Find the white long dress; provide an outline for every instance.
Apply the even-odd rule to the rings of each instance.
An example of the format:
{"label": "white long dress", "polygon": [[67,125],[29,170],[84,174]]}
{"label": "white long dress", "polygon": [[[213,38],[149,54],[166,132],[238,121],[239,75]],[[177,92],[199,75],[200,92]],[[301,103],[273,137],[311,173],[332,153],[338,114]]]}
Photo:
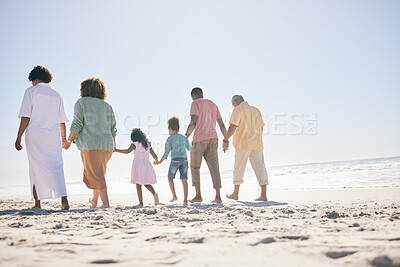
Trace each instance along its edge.
{"label": "white long dress", "polygon": [[47,83],[40,83],[35,86],[29,87],[25,92],[19,114],[19,118],[24,117],[30,118],[25,134],[25,142],[29,165],[29,171],[32,199],[33,197],[33,185],[35,187],[37,194],[39,200],[67,196],[63,167],[62,150],[62,146],[59,123],[69,122],[65,112],[63,100],[60,94]]}

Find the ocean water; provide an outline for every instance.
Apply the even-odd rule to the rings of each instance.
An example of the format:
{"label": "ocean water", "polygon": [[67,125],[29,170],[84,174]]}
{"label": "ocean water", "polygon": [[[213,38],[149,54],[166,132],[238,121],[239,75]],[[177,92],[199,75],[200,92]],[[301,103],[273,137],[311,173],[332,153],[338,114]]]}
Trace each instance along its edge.
{"label": "ocean water", "polygon": [[358,160],[317,163],[272,167],[269,169],[271,188],[279,190],[319,189],[363,188],[396,187],[400,187],[400,157],[392,157],[390,158],[382,158]]}
{"label": "ocean water", "polygon": [[[298,190],[321,189],[365,188],[396,187],[400,187],[400,157],[393,157],[389,158],[382,158],[342,161],[280,166],[271,166],[267,167],[269,178],[269,183],[268,190]],[[107,182],[109,194],[126,194],[135,193],[135,186],[130,184],[130,177],[108,177]],[[241,187],[241,191],[249,192],[253,192],[259,191],[257,180],[253,171],[248,163],[248,168],[245,173],[244,182]],[[29,196],[29,185],[24,186],[4,187],[0,187],[0,196],[6,197],[15,196]],[[233,189],[233,179],[232,170],[223,170],[221,173],[223,187],[221,192],[228,193]],[[81,181],[67,184],[67,189],[69,194],[90,194],[91,192]],[[211,178],[205,166],[201,174],[202,192],[213,192]],[[169,187],[166,175],[158,175],[158,182],[155,186],[156,191],[163,194],[169,193]],[[177,192],[181,194],[181,187],[179,179],[175,179]],[[189,188],[189,198],[193,193],[193,189]]]}

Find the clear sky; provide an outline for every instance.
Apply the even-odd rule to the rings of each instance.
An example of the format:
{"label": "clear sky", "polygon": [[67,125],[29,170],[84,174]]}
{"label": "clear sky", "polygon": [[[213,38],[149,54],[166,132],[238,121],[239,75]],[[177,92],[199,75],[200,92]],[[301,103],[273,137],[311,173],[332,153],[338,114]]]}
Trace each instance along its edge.
{"label": "clear sky", "polygon": [[[13,148],[19,122],[17,116],[24,91],[30,84],[27,78],[30,71],[36,65],[47,66],[53,74],[52,86],[63,95],[68,115],[72,118],[74,104],[79,97],[80,81],[90,77],[99,77],[106,83],[109,101],[113,106],[118,118],[118,145],[122,147],[129,145],[129,128],[140,126],[146,132],[160,155],[167,135],[166,121],[169,116],[178,115],[186,126],[191,102],[190,91],[195,85],[203,88],[205,96],[216,103],[227,123],[232,109],[230,101],[233,94],[242,94],[247,101],[260,109],[267,123],[264,138],[267,166],[301,163],[394,156],[400,156],[400,1],[378,0],[294,1],[233,1],[183,1],[28,1],[0,0],[0,34],[1,38],[0,93],[1,129],[0,148],[0,185],[28,183],[28,164],[25,151],[18,152]],[[63,152],[67,180],[81,180],[81,165],[79,152],[73,148]],[[129,176],[132,156],[116,155],[111,161],[109,171],[110,176]],[[228,154],[221,154],[221,170],[233,169],[233,147]],[[165,164],[156,171],[162,175],[168,166]]]}

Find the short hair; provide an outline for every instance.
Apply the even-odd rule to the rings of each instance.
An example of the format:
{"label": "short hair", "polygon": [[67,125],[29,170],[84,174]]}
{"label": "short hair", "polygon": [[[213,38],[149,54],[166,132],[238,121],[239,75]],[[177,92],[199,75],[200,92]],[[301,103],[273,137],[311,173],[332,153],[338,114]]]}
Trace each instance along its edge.
{"label": "short hair", "polygon": [[175,117],[171,117],[168,121],[168,128],[174,131],[178,131],[180,127],[179,124],[179,118]]}
{"label": "short hair", "polygon": [[197,87],[193,88],[191,92],[191,96],[193,95],[197,95],[197,96],[202,98],[203,96],[203,92],[201,88],[200,87]]}
{"label": "short hair", "polygon": [[232,101],[240,102],[245,100],[244,99],[243,96],[239,95],[235,95],[232,97]]}
{"label": "short hair", "polygon": [[93,97],[101,99],[105,99],[107,96],[106,92],[106,88],[103,81],[98,78],[90,78],[85,80],[81,83],[81,87],[80,91],[81,93],[81,97]]}
{"label": "short hair", "polygon": [[28,78],[30,82],[31,81],[38,80],[42,81],[46,83],[50,83],[52,79],[52,75],[49,70],[45,67],[39,65],[35,67],[34,67],[29,74]]}

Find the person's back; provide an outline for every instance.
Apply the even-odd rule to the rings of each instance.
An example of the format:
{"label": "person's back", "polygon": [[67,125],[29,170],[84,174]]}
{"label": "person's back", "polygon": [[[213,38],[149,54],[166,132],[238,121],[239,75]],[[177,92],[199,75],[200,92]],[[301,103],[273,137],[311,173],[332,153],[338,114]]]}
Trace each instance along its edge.
{"label": "person's back", "polygon": [[134,159],[137,160],[149,160],[150,150],[151,147],[149,143],[147,150],[143,145],[142,143],[138,142],[133,142],[133,143],[135,146],[136,147],[134,151]]}
{"label": "person's back", "polygon": [[158,165],[168,158],[169,153],[171,152],[171,160],[168,172],[168,179],[171,191],[173,196],[170,202],[174,202],[178,199],[175,191],[174,180],[178,169],[180,173],[180,178],[182,182],[184,194],[184,199],[183,204],[186,205],[188,204],[187,198],[188,192],[188,186],[187,181],[188,177],[187,173],[188,167],[188,162],[187,158],[186,149],[190,151],[192,148],[186,136],[179,134],[180,125],[179,124],[179,118],[175,117],[171,117],[168,121],[168,126],[169,136],[166,141],[165,146],[165,150],[163,155],[160,161],[155,161],[154,164]]}
{"label": "person's back", "polygon": [[116,124],[113,110],[111,105],[105,100],[94,97],[83,97],[77,101],[74,107],[74,120],[71,126],[71,131],[80,133],[75,140],[78,149],[83,150],[88,150],[95,149],[100,150],[104,149],[112,151],[114,146],[113,141],[113,132]]}
{"label": "person's back", "polygon": [[187,155],[186,150],[191,150],[191,147],[187,138],[181,134],[176,133],[168,137],[168,138],[166,142],[169,145],[172,159],[177,158],[187,158]]}
{"label": "person's back", "polygon": [[216,122],[219,126],[224,137],[226,136],[226,130],[220,113],[216,104],[210,100],[204,99],[203,90],[199,87],[194,87],[191,92],[192,103],[190,113],[191,121],[186,131],[186,137],[189,137],[194,130],[193,140],[192,144],[193,148],[190,154],[190,166],[192,174],[192,184],[196,190],[196,195],[190,202],[202,202],[200,183],[200,169],[203,156],[210,171],[210,172],[213,183],[213,186],[216,191],[216,195],[213,203],[218,203],[222,202],[220,194],[221,182],[218,157],[218,136],[216,130]]}
{"label": "person's back", "polygon": [[[231,115],[227,138],[225,144],[228,144],[229,137],[233,134],[233,144],[235,148],[235,159],[233,175],[234,191],[231,195],[227,195],[228,199],[239,200],[239,191],[240,185],[244,182],[243,178],[245,173],[247,161],[249,160],[254,171],[257,179],[261,188],[261,196],[255,200],[258,201],[267,201],[266,188],[268,184],[268,176],[264,160],[262,134],[264,124],[260,110],[255,107],[248,104],[241,95],[234,95],[231,102],[234,107]],[[226,146],[222,149],[225,151],[228,147]]]}
{"label": "person's back", "polygon": [[239,149],[250,150],[263,150],[262,133],[262,128],[264,124],[260,110],[257,108],[248,104],[248,102],[244,101],[235,107],[232,113],[232,117],[230,122],[238,127],[233,136],[233,145]]}
{"label": "person's back", "polygon": [[[38,83],[37,85],[27,88],[24,98],[30,98],[31,106],[21,107],[20,118],[25,116],[30,118],[29,124],[28,128],[33,129],[41,129],[54,130],[59,131],[59,122],[68,119],[64,118],[60,118],[60,114],[64,114],[64,107],[62,101],[61,95],[55,90],[47,83]],[[31,109],[31,111],[23,109]]]}
{"label": "person's back", "polygon": [[65,143],[65,124],[68,120],[61,95],[51,87],[50,83],[52,79],[52,75],[46,67],[40,66],[36,66],[30,73],[28,79],[32,82],[32,86],[25,90],[25,92],[18,117],[21,119],[20,125],[15,146],[18,151],[22,149],[21,142],[22,135],[26,132],[25,137],[25,143],[29,164],[29,175],[30,179],[32,196],[35,200],[35,208],[41,208],[41,200],[61,197],[61,208],[65,210],[69,208],[64,177],[62,153],[62,142]]}
{"label": "person's back", "polygon": [[196,115],[198,116],[194,133],[193,138],[193,142],[197,142],[209,139],[217,138],[218,136],[216,130],[216,125],[217,121],[221,116],[217,106],[214,102],[208,99],[198,98],[192,102],[192,106],[191,108],[190,115]]}

